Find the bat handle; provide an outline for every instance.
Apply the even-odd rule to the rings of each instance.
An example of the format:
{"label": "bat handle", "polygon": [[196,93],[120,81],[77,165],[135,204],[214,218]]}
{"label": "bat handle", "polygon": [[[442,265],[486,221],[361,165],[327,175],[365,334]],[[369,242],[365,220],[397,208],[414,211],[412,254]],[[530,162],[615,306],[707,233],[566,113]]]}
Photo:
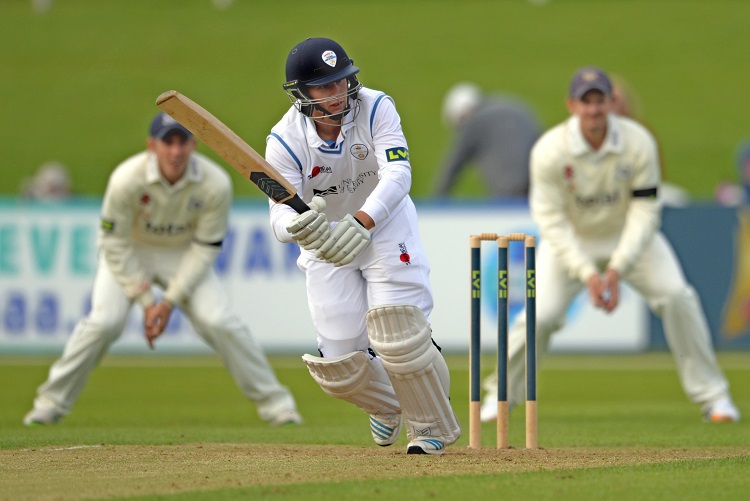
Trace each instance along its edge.
{"label": "bat handle", "polygon": [[285,204],[294,209],[298,214],[302,214],[310,210],[310,209],[296,193],[293,197],[283,202]]}

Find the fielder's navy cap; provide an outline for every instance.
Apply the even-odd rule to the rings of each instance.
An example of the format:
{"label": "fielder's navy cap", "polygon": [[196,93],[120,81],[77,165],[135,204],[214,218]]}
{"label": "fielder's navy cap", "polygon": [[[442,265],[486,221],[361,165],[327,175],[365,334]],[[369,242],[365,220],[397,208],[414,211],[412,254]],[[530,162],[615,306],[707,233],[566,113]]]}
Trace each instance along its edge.
{"label": "fielder's navy cap", "polygon": [[188,138],[192,136],[192,133],[186,128],[166,113],[161,112],[152,120],[150,128],[150,137],[157,139],[163,139],[172,132],[179,132],[183,137]]}
{"label": "fielder's navy cap", "polygon": [[601,92],[607,96],[611,96],[612,90],[612,84],[608,76],[601,69],[594,67],[585,67],[576,72],[571,82],[569,89],[569,97],[576,100],[580,100],[586,93],[592,90],[596,90]]}

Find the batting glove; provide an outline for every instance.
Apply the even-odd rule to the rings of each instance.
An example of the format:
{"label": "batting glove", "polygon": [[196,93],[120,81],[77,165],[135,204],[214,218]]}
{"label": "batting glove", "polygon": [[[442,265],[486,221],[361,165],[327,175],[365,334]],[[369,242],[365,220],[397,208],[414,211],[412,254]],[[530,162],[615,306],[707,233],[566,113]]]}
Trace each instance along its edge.
{"label": "batting glove", "polygon": [[316,251],[316,257],[320,258],[332,263],[337,267],[351,263],[365,248],[371,240],[370,232],[357,220],[351,214],[347,214],[343,219],[339,221],[331,232],[328,238]]}
{"label": "batting glove", "polygon": [[319,248],[328,238],[330,234],[330,229],[327,217],[324,212],[326,205],[325,200],[319,196],[314,196],[309,206],[310,210],[305,212],[294,217],[286,229],[291,235],[295,242],[307,250],[314,250]]}

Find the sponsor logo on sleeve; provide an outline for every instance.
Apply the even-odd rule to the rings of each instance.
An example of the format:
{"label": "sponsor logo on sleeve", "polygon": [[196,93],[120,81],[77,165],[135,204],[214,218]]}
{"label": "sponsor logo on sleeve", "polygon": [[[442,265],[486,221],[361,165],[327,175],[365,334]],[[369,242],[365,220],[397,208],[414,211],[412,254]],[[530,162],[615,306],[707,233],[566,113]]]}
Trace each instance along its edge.
{"label": "sponsor logo on sleeve", "polygon": [[103,219],[102,218],[100,226],[103,232],[107,233],[111,233],[114,232],[115,226],[115,222],[111,220],[107,220]]}
{"label": "sponsor logo on sleeve", "polygon": [[400,254],[399,258],[401,262],[408,266],[409,265],[411,265],[411,259],[405,244],[404,242],[398,244]]}
{"label": "sponsor logo on sleeve", "polygon": [[397,147],[395,148],[390,148],[385,151],[387,162],[399,161],[409,161],[409,152],[407,148],[403,147]]}

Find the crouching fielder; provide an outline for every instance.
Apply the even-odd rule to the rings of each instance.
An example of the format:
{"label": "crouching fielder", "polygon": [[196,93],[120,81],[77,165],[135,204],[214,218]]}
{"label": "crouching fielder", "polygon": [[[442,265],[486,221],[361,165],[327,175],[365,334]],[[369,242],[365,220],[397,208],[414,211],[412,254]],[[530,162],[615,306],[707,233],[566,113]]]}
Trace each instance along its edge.
{"label": "crouching fielder", "polygon": [[[540,231],[540,244],[537,259],[537,346],[540,354],[545,351],[551,336],[563,326],[568,306],[582,289],[587,289],[591,304],[608,313],[618,307],[620,282],[625,280],[643,297],[652,311],[662,319],[665,333],[684,391],[691,401],[701,406],[705,419],[712,422],[737,422],[741,417],[730,396],[729,385],[716,360],[707,323],[697,294],[685,278],[680,264],[669,243],[659,230],[661,209],[656,190],[661,182],[656,141],[646,129],[632,120],[611,113],[612,85],[608,76],[599,68],[587,67],[576,72],[570,84],[567,105],[572,117],[545,133],[532,149],[530,209]],[[525,315],[519,315],[510,330],[509,347],[509,401],[511,405],[523,401]],[[482,409],[482,420],[494,420],[497,415],[497,385],[489,391]]]}
{"label": "crouching fielder", "polygon": [[328,38],[306,39],[291,50],[286,63],[286,89],[293,104],[268,137],[266,157],[313,208],[300,216],[285,205],[271,203],[270,219],[276,237],[283,242],[296,242],[303,248],[297,264],[305,272],[309,307],[316,330],[319,356],[305,355],[303,359],[313,377],[326,394],[348,401],[369,414],[372,437],[377,444],[385,447],[397,441],[403,424],[406,428],[409,454],[440,454],[460,436],[460,427],[449,402],[450,380],[447,365],[432,338],[429,317],[433,304],[428,265],[418,233],[416,210],[409,195],[411,172],[407,145],[393,100],[385,94],[362,87],[356,76],[359,70],[339,44]]}
{"label": "crouching fielder", "polygon": [[[190,131],[161,112],[152,121],[147,151],[134,155],[116,168],[110,178],[103,202],[99,247],[101,254],[93,288],[91,313],[78,323],[67,343],[62,357],[51,367],[48,379],[39,389],[33,408],[24,419],[26,425],[54,424],[71,411],[90,374],[123,331],[129,311],[136,302],[144,309],[146,339],[152,347],[163,331],[174,307],[180,307],[197,333],[222,359],[240,390],[256,404],[259,417],[273,425],[302,422],[291,392],[278,381],[261,348],[248,329],[230,309],[221,285],[212,268],[227,229],[231,197],[231,181],[221,167],[195,152],[196,142]],[[152,292],[152,285],[162,286],[164,296],[158,300]]]}

